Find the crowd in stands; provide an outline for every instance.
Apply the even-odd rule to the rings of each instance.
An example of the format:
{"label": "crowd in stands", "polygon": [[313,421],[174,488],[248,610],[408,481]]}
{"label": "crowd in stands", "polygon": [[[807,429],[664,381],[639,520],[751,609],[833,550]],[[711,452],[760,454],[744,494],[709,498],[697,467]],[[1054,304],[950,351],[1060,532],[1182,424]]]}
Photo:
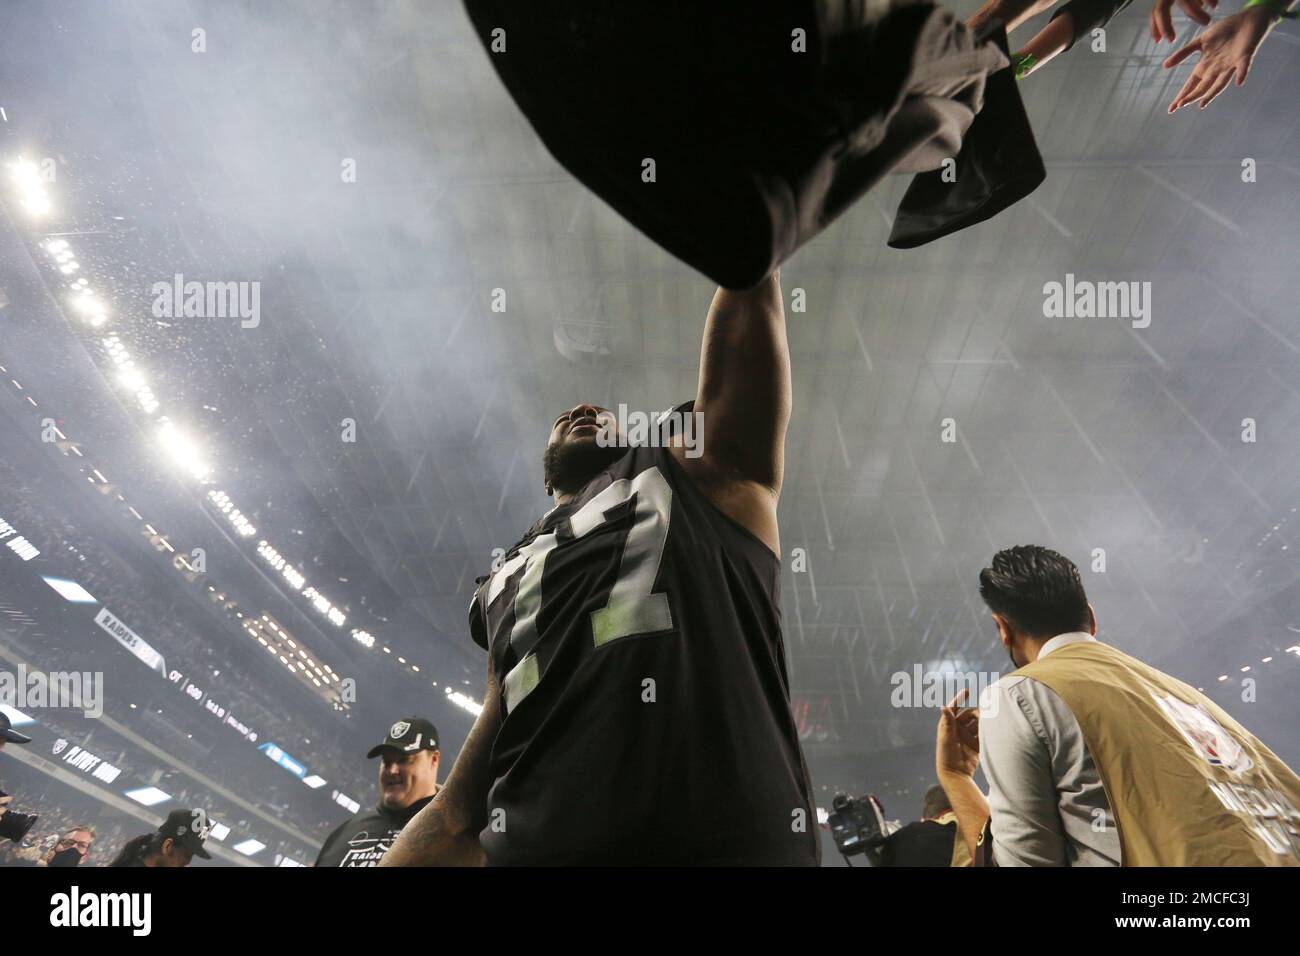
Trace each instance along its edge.
{"label": "crowd in stands", "polygon": [[[229,654],[229,642],[249,640],[238,625],[208,614],[198,602],[205,596],[185,594],[185,589],[198,587],[161,565],[157,575],[147,578],[119,555],[77,528],[67,510],[48,502],[35,481],[0,460],[0,515],[42,553],[32,564],[42,573],[72,578],[88,590],[98,602],[163,654],[168,665],[201,683],[208,694],[258,734],[258,742],[272,741],[343,793],[366,804],[374,788],[373,778],[361,755],[339,750],[320,734],[304,736],[302,714],[294,715],[280,700],[287,674],[254,674]],[[254,796],[238,790],[240,796],[311,836],[324,836],[347,812],[341,807],[309,809],[302,797],[303,784],[282,770],[284,782],[259,785]],[[175,708],[185,726],[212,727],[209,738],[229,734],[230,743],[188,749],[186,758],[197,772],[229,784],[231,747],[247,747],[251,759],[260,759],[255,747],[176,690]],[[89,748],[137,778],[174,771],[139,749],[123,750],[123,741],[105,742],[101,733],[99,748]],[[0,638],[33,665],[54,670],[69,664],[57,658],[57,649],[24,637],[24,628],[7,622]],[[229,821],[233,827],[250,815],[247,810],[223,806],[214,794],[201,792],[188,776],[176,796],[208,808],[215,819]],[[41,721],[74,744],[82,744],[99,729],[81,718],[61,720],[52,712],[41,714]],[[140,722],[141,717],[110,698],[105,711],[148,739],[156,729]],[[142,671],[130,675],[136,687],[149,677]],[[122,668],[133,665],[123,650]],[[275,830],[258,819],[259,830]],[[44,816],[39,831],[46,833]]]}

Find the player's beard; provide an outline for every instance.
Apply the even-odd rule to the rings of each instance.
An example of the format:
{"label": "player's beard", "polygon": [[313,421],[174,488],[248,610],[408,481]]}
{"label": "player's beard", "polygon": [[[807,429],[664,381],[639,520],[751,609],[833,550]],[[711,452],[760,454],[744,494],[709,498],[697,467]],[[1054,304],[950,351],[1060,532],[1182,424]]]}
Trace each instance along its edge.
{"label": "player's beard", "polygon": [[596,475],[626,453],[627,449],[616,444],[602,445],[593,438],[575,440],[567,438],[562,441],[548,445],[544,453],[544,480],[557,493],[571,493],[579,491]]}

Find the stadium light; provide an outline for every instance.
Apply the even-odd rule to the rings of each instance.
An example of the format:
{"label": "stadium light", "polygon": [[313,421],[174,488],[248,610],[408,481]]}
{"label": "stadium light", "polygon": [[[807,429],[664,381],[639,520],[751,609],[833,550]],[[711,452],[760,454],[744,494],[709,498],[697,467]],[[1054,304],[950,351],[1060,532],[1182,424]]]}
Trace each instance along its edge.
{"label": "stadium light", "polygon": [[104,303],[94,293],[87,284],[75,287],[71,302],[73,309],[85,317],[91,325],[97,327],[103,324],[107,318],[107,309]]}
{"label": "stadium light", "polygon": [[145,787],[125,792],[126,796],[145,806],[153,806],[171,799],[170,795],[155,787]]}
{"label": "stadium light", "polygon": [[0,712],[9,717],[12,727],[19,728],[35,724],[36,719],[25,713],[11,706],[0,704]]}
{"label": "stadium light", "polygon": [[470,713],[476,716],[480,715],[483,709],[483,705],[464,694],[447,687],[446,692],[448,701],[455,704]]}
{"label": "stadium light", "polygon": [[208,499],[227,519],[242,537],[250,537],[256,534],[256,529],[238,509],[234,507],[233,503],[224,491],[214,490],[208,493]]}
{"label": "stadium light", "polygon": [[119,382],[133,391],[138,391],[146,387],[145,379],[138,369],[132,368],[125,368],[120,371],[118,375]]}
{"label": "stadium light", "polygon": [[199,450],[189,438],[185,435],[169,420],[163,419],[159,429],[158,436],[161,443],[178,465],[198,480],[203,481],[210,472],[210,468],[202,461]]}
{"label": "stadium light", "polygon": [[15,162],[8,165],[19,192],[19,202],[32,216],[42,216],[49,212],[52,205],[39,168],[33,163],[21,157]]}
{"label": "stadium light", "polygon": [[43,580],[66,600],[73,603],[98,603],[98,600],[77,582],[60,578],[44,576]]}

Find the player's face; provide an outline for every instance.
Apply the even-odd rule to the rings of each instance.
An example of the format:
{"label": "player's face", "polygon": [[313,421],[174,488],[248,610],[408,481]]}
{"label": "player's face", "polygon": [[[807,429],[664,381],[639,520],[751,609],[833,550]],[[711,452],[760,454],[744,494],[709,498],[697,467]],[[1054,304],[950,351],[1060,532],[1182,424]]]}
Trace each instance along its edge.
{"label": "player's face", "polygon": [[616,417],[606,408],[584,403],[575,406],[558,416],[553,425],[548,442],[548,446],[557,444],[596,443],[603,429],[605,442],[609,442],[618,435],[618,425]]}
{"label": "player's face", "polygon": [[545,482],[556,492],[571,492],[579,489],[596,474],[625,452],[616,416],[607,409],[585,403],[577,405],[558,416],[554,421],[544,457]]}
{"label": "player's face", "polygon": [[386,808],[393,810],[404,809],[416,801],[433,793],[436,785],[437,766],[436,751],[419,751],[413,754],[405,754],[395,750],[385,750],[381,756],[379,778],[381,801]]}

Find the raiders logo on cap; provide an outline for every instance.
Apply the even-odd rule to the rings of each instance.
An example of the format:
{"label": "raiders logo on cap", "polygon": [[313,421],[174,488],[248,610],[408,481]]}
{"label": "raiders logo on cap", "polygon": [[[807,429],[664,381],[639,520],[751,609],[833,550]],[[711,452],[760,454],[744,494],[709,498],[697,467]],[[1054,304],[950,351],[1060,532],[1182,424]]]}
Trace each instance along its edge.
{"label": "raiders logo on cap", "polygon": [[188,849],[196,856],[202,859],[212,859],[211,855],[204,846],[210,830],[206,813],[203,809],[181,810],[172,811],[160,827],[158,832],[167,837],[172,837],[175,841]]}
{"label": "raiders logo on cap", "polygon": [[390,727],[384,741],[372,748],[367,754],[368,758],[374,758],[389,749],[405,754],[415,753],[421,750],[438,750],[438,737],[436,728],[430,721],[416,717],[407,717],[394,722]]}

